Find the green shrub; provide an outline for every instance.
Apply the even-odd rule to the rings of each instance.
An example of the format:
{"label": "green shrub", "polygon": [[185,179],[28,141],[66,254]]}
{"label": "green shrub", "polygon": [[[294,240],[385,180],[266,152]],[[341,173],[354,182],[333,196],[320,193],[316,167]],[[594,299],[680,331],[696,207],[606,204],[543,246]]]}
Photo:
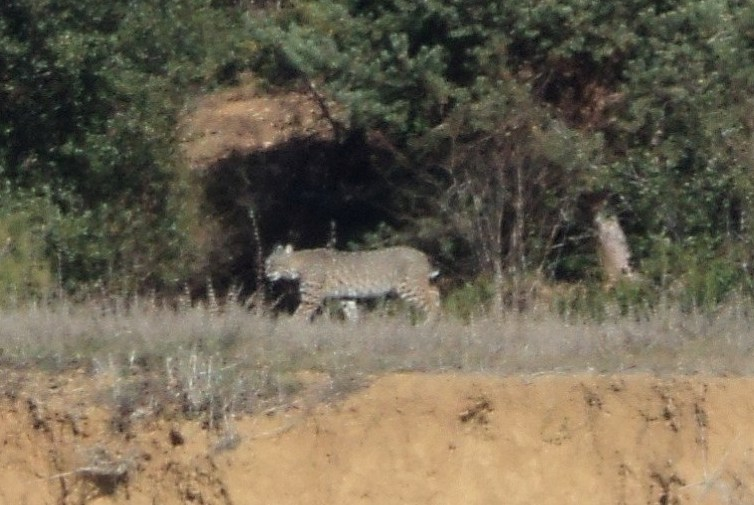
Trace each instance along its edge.
{"label": "green shrub", "polygon": [[446,313],[459,318],[467,322],[472,318],[486,315],[494,299],[494,287],[492,281],[488,278],[479,278],[475,280],[466,283],[460,287],[452,290],[443,300],[443,309]]}
{"label": "green shrub", "polygon": [[224,10],[213,9],[209,0],[114,2],[59,0],[11,0],[0,5],[0,132],[0,179],[34,194],[46,189],[59,214],[48,233],[47,260],[55,263],[63,287],[71,291],[95,282],[138,289],[168,286],[186,275],[191,246],[188,240],[192,200],[187,198],[183,165],[177,151],[176,118],[189,93],[198,87],[215,85],[225,65],[232,63],[235,31]]}
{"label": "green shrub", "polygon": [[49,297],[57,287],[54,264],[47,252],[48,248],[46,237],[55,220],[57,210],[49,198],[14,192],[5,187],[0,196],[0,305],[4,306],[31,300],[37,300]]}

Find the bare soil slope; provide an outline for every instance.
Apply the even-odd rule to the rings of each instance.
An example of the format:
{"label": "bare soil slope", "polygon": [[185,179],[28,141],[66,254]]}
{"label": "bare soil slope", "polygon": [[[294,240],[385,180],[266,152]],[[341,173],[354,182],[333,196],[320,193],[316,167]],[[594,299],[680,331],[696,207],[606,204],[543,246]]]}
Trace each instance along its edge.
{"label": "bare soil slope", "polygon": [[239,85],[199,97],[182,118],[180,129],[182,150],[190,166],[195,169],[203,169],[234,153],[243,154],[266,149],[272,146],[286,141],[295,136],[314,136],[325,139],[331,139],[333,135],[331,126],[323,116],[319,106],[312,96],[301,93],[287,92],[268,93],[258,90],[253,77],[248,75],[243,77]]}
{"label": "bare soil slope", "polygon": [[137,419],[121,433],[112,425],[112,414],[97,406],[97,385],[85,377],[34,381],[38,388],[10,394],[0,402],[0,504],[344,504],[361,503],[384,504],[706,504],[754,503],[754,400],[754,378],[557,375],[506,377],[407,374],[382,377],[337,404],[295,404],[286,409],[229,421],[230,432],[209,428],[200,421]]}

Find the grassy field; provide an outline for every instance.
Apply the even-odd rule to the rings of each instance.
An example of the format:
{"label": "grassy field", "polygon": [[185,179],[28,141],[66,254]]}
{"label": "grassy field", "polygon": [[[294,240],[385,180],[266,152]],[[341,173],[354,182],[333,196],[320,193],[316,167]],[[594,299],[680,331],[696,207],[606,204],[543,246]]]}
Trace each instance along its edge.
{"label": "grassy field", "polygon": [[285,316],[258,315],[234,304],[210,308],[203,305],[164,309],[142,300],[112,300],[80,304],[66,303],[18,307],[0,312],[0,363],[9,372],[3,385],[6,394],[15,395],[33,373],[60,374],[76,370],[95,378],[110,377],[110,389],[105,398],[125,419],[140,410],[154,414],[167,411],[215,419],[232,412],[256,412],[287,402],[308,385],[303,374],[317,374],[322,401],[344,394],[367,383],[374,376],[397,371],[481,373],[499,375],[582,372],[679,374],[748,375],[754,367],[750,357],[754,342],[754,308],[749,301],[739,300],[713,312],[685,311],[669,306],[637,315],[609,315],[600,320],[557,314],[545,309],[507,314],[498,318],[480,316],[465,323],[448,316],[433,324],[412,325],[406,316],[388,316],[374,311],[357,324],[321,318],[310,325]]}

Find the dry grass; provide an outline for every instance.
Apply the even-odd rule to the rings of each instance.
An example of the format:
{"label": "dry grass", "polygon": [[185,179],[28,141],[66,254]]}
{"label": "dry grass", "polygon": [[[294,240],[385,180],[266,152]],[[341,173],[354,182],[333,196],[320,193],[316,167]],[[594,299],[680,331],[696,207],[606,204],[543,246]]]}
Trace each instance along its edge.
{"label": "dry grass", "polygon": [[[210,426],[225,427],[229,413],[258,411],[291,402],[310,385],[301,372],[313,372],[321,379],[316,382],[317,401],[328,399],[361,386],[372,375],[395,371],[455,371],[500,374],[527,374],[592,370],[605,373],[649,370],[661,374],[681,373],[746,374],[753,372],[749,356],[754,346],[754,306],[748,301],[738,301],[712,313],[684,312],[670,306],[639,316],[608,316],[601,321],[559,316],[543,309],[496,318],[479,317],[466,324],[449,317],[434,324],[413,326],[406,317],[369,314],[356,324],[321,319],[310,325],[286,317],[274,318],[252,313],[235,304],[212,308],[184,306],[176,311],[131,299],[129,303],[67,304],[22,307],[0,313],[0,364],[16,372],[82,370],[90,376],[106,378],[107,390],[98,394],[97,401],[104,399],[113,406],[113,429],[126,432],[136,418],[159,415],[202,416]],[[21,387],[17,374],[7,374],[1,390],[16,396]]]}

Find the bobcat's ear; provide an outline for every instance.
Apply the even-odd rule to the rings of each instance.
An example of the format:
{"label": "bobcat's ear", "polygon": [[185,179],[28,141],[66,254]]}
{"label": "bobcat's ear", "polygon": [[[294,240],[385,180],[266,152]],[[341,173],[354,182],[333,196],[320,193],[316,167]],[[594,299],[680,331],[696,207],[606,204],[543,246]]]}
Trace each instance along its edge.
{"label": "bobcat's ear", "polygon": [[291,244],[287,244],[284,250],[286,254],[291,254],[293,251],[293,247]]}

